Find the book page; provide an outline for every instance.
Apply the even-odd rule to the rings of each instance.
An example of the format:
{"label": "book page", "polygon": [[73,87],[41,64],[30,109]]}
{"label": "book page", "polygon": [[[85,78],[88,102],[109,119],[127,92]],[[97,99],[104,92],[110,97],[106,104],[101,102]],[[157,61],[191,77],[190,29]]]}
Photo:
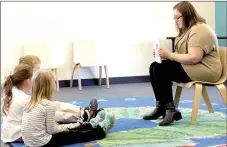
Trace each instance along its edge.
{"label": "book page", "polygon": [[154,43],[155,56],[154,59],[155,57],[155,62],[160,63],[162,62],[161,57],[159,55],[159,47],[160,49],[159,41],[160,40],[156,39],[155,38]]}

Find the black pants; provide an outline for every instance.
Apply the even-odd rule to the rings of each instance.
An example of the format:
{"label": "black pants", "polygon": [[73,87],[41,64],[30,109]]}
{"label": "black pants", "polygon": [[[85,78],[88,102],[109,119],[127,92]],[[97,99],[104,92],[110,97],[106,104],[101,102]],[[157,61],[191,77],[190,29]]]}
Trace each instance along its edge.
{"label": "black pants", "polygon": [[150,78],[154,93],[157,101],[161,101],[160,102],[165,104],[171,102],[173,102],[172,83],[172,81],[174,81],[178,83],[184,83],[192,81],[188,76],[184,70],[180,63],[173,61],[167,60],[163,60],[161,64],[154,62],[150,65],[150,71],[149,69],[150,74]]}
{"label": "black pants", "polygon": [[106,135],[102,128],[99,126],[97,126],[97,128],[88,129],[84,130],[71,130],[68,132],[63,132],[55,134],[52,135],[52,138],[49,143],[43,146],[44,147],[57,147],[69,145],[71,144],[85,142],[97,140],[105,138]]}

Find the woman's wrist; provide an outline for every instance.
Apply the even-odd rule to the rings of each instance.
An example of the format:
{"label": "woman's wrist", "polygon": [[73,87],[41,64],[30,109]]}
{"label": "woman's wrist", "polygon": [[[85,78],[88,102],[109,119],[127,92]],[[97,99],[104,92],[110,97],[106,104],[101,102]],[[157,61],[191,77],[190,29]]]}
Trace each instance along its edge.
{"label": "woman's wrist", "polygon": [[169,53],[169,60],[174,61],[176,57],[175,55],[176,55],[175,51],[174,53],[170,52],[172,53]]}

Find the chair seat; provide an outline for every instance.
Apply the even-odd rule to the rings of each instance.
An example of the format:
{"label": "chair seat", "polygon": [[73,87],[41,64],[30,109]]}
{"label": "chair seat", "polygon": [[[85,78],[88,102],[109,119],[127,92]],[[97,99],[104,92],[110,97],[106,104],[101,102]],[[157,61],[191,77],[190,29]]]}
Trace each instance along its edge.
{"label": "chair seat", "polygon": [[192,81],[194,82],[182,83],[177,83],[177,86],[188,88],[189,88],[196,82]]}
{"label": "chair seat", "polygon": [[177,86],[188,88],[189,88],[196,83],[200,83],[206,85],[206,84],[209,85],[216,85],[224,83],[221,81],[223,80],[218,80],[218,81],[214,83],[210,82],[199,81],[195,81],[184,83],[177,83]]}

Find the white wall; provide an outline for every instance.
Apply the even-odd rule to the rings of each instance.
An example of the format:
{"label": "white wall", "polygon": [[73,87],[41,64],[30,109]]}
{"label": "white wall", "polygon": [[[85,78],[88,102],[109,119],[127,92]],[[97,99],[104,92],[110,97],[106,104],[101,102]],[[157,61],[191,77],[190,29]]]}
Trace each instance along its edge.
{"label": "white wall", "polygon": [[[70,79],[73,61],[72,52],[72,41],[83,39],[91,39],[103,42],[103,49],[108,52],[109,76],[114,77],[133,76],[148,75],[148,71],[149,65],[153,62],[152,51],[152,38],[159,36],[161,39],[160,43],[162,47],[171,50],[171,41],[163,39],[166,36],[175,36],[175,30],[172,13],[172,8],[177,2],[83,2],[9,2],[11,3],[3,2],[1,6],[1,70],[2,68],[1,76],[5,76],[7,72],[7,68],[12,68],[18,63],[18,59],[23,55],[22,45],[26,42],[33,41],[48,41],[56,46],[54,54],[59,65],[58,69],[60,80]],[[193,4],[201,15],[207,19],[208,23],[215,29],[215,9],[214,2],[193,2]],[[92,68],[87,69],[82,69],[82,78],[91,78],[98,77],[98,69]]]}

